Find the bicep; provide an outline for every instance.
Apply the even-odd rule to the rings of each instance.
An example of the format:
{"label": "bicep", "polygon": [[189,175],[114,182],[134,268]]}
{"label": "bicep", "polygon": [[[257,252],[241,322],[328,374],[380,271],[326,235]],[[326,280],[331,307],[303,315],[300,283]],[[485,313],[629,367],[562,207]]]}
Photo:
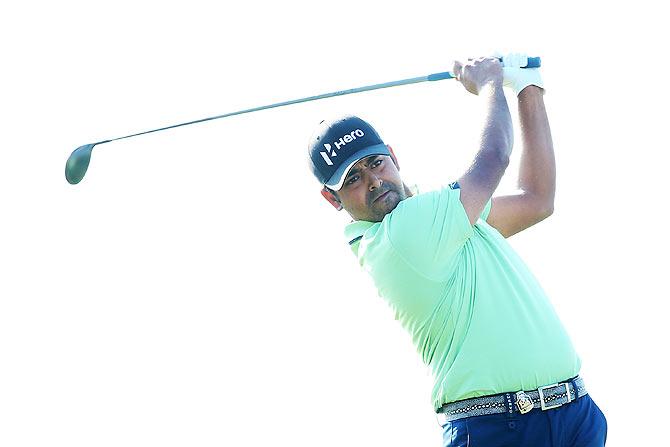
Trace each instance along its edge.
{"label": "bicep", "polygon": [[511,236],[543,220],[553,213],[553,209],[538,197],[524,191],[520,191],[515,194],[493,197],[492,202],[491,209],[486,220],[488,224],[495,228],[506,238]]}

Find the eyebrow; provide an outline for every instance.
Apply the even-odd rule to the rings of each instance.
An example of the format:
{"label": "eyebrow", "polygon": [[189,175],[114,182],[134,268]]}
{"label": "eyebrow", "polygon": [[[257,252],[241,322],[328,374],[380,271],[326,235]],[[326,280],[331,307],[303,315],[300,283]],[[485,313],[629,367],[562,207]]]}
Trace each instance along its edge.
{"label": "eyebrow", "polygon": [[352,168],[347,175],[345,179],[347,179],[354,175],[358,174],[361,171],[357,168]]}
{"label": "eyebrow", "polygon": [[[371,155],[361,159],[365,162],[364,164],[370,163],[372,161],[378,157],[380,156],[378,155]],[[356,168],[352,168],[349,172],[345,178],[345,180],[356,174],[360,173],[360,169]]]}

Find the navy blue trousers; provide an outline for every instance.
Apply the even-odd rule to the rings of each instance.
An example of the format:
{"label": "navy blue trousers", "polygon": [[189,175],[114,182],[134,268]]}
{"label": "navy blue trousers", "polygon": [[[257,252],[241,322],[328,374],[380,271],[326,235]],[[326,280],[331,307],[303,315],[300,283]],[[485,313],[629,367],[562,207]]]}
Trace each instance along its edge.
{"label": "navy blue trousers", "polygon": [[545,411],[536,408],[525,414],[498,414],[466,418],[447,423],[443,428],[443,447],[450,447],[601,447],[605,445],[607,426],[605,416],[589,396],[585,395],[581,398],[558,408]]}

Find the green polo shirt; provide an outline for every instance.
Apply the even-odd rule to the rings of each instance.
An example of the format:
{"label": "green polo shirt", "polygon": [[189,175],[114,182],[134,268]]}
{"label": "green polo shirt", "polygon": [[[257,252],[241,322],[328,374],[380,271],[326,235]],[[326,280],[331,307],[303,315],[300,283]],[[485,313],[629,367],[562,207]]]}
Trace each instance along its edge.
{"label": "green polo shirt", "polygon": [[395,317],[409,333],[425,364],[429,366],[434,378],[432,402],[436,410],[446,403],[473,397],[523,390],[530,390],[576,376],[580,368],[580,361],[546,294],[528,268],[501,234],[486,222],[491,205],[490,200],[475,225],[471,225],[461,202],[458,183],[439,190],[416,195],[404,200],[380,222],[354,221],[347,226],[345,232],[352,249],[363,269],[371,275],[380,295],[394,309]]}

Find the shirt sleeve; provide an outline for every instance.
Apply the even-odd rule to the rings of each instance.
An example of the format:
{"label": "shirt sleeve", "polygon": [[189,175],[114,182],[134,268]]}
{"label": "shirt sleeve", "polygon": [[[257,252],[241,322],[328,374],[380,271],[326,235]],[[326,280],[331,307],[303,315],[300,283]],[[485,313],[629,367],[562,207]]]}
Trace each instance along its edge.
{"label": "shirt sleeve", "polygon": [[431,278],[441,278],[445,273],[444,269],[454,258],[474,231],[466,212],[460,200],[460,189],[456,183],[438,190],[414,196],[400,202],[393,212],[386,216],[384,223],[389,241],[398,254],[417,271]]}

